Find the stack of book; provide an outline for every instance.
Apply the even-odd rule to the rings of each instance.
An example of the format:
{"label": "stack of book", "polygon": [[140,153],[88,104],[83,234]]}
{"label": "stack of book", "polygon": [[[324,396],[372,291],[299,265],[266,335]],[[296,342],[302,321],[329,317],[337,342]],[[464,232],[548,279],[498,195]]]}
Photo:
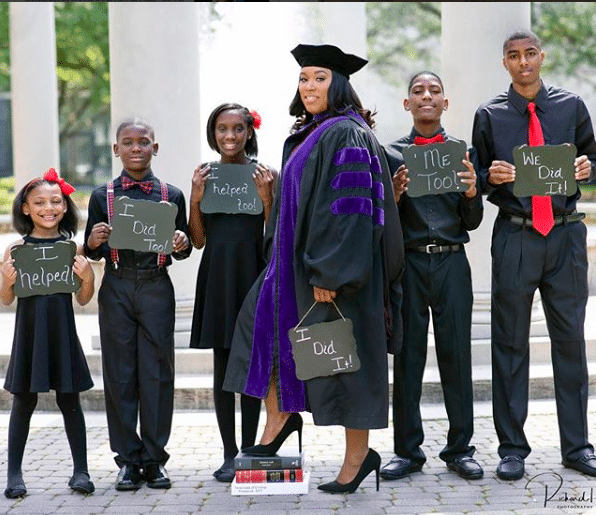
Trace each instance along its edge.
{"label": "stack of book", "polygon": [[269,495],[292,494],[308,494],[310,472],[304,469],[305,461],[305,456],[296,449],[282,447],[277,454],[271,457],[259,457],[246,455],[240,451],[234,462],[236,472],[231,487],[231,495]]}

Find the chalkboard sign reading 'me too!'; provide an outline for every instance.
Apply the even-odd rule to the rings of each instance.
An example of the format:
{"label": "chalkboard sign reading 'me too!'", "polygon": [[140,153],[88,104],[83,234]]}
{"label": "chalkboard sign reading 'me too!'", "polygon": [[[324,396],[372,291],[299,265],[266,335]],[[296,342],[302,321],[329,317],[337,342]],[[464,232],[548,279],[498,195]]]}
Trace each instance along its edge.
{"label": "chalkboard sign reading 'me too!'", "polygon": [[16,297],[27,297],[35,295],[47,295],[57,293],[71,293],[77,291],[81,283],[80,279],[74,272],[72,268],[76,251],[76,243],[72,241],[59,241],[51,243],[25,244],[12,247],[11,254],[17,274],[17,279],[14,285],[14,292]]}
{"label": "chalkboard sign reading 'me too!'", "polygon": [[175,221],[178,210],[178,205],[167,202],[155,202],[147,200],[131,199],[125,196],[121,196],[114,199],[114,213],[111,225],[112,229],[108,241],[110,247],[120,249],[127,249],[144,252],[151,252],[167,254],[171,254],[173,250],[173,241],[175,230]]}
{"label": "chalkboard sign reading 'me too!'", "polygon": [[449,140],[442,143],[436,143],[425,145],[410,145],[404,148],[402,153],[408,172],[409,181],[407,195],[411,197],[417,197],[430,194],[440,194],[448,192],[465,192],[467,188],[457,175],[458,172],[467,170],[462,163],[466,153],[466,142],[459,140]]}
{"label": "chalkboard sign reading 'me too!'", "polygon": [[205,186],[205,193],[200,208],[203,213],[252,214],[259,214],[264,210],[252,176],[256,168],[255,164],[242,165],[234,164],[211,164],[209,176]]}
{"label": "chalkboard sign reading 'me too!'", "polygon": [[516,176],[512,191],[517,197],[534,196],[559,195],[572,196],[577,190],[577,183],[575,179],[575,172],[574,161],[578,151],[574,144],[564,144],[560,145],[552,145],[532,146],[524,145],[513,148],[514,163],[516,170]]}

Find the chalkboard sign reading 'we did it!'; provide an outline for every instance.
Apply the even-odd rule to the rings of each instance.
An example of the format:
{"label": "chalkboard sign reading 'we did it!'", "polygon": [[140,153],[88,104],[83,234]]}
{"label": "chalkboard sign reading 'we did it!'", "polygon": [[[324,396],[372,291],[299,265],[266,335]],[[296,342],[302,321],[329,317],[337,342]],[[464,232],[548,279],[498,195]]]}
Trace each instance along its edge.
{"label": "chalkboard sign reading 'we did it!'", "polygon": [[467,170],[462,163],[467,150],[466,143],[460,140],[449,140],[443,143],[436,143],[425,145],[410,145],[404,148],[402,152],[409,179],[407,194],[411,197],[417,197],[430,194],[440,194],[448,192],[465,192],[467,187],[457,175],[458,172]]}
{"label": "chalkboard sign reading 'we did it!'", "polygon": [[560,145],[523,146],[514,147],[513,152],[514,163],[516,170],[516,176],[512,191],[516,197],[558,195],[572,196],[577,190],[577,183],[575,179],[575,172],[574,161],[577,154],[576,146],[572,144],[564,144]]}
{"label": "chalkboard sign reading 'we did it!'", "polygon": [[260,214],[263,210],[263,206],[259,196],[252,176],[256,169],[256,164],[241,165],[235,164],[212,164],[205,188],[205,192],[200,208],[203,213],[252,214]]}
{"label": "chalkboard sign reading 'we did it!'", "polygon": [[78,290],[81,282],[79,277],[73,272],[74,257],[76,253],[76,243],[72,241],[59,241],[51,243],[27,244],[12,247],[11,256],[14,260],[14,267],[17,273],[17,279],[14,285],[14,292],[16,297],[27,297],[35,295],[47,295],[57,293],[71,293]]}

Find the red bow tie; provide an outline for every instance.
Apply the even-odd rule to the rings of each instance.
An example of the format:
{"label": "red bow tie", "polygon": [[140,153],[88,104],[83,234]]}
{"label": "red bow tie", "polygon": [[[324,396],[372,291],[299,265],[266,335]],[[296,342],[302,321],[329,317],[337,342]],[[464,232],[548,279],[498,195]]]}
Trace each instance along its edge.
{"label": "red bow tie", "polygon": [[126,190],[130,189],[134,187],[139,187],[145,194],[150,194],[153,188],[153,180],[140,181],[136,181],[132,180],[125,176],[122,176],[122,182],[121,180],[122,190]]}
{"label": "red bow tie", "polygon": [[443,143],[445,140],[442,134],[439,133],[437,134],[431,138],[427,138],[420,136],[416,136],[414,139],[414,144],[417,145],[423,145],[435,143]]}

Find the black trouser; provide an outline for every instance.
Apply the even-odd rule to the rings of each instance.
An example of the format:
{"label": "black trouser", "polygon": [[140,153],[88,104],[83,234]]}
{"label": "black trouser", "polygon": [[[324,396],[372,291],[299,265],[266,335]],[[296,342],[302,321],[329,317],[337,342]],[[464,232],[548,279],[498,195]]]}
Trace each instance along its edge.
{"label": "black trouser", "polygon": [[399,456],[411,459],[422,464],[427,460],[420,447],[424,439],[420,407],[423,377],[427,353],[427,340],[429,324],[429,307],[432,313],[436,352],[449,425],[446,445],[438,457],[447,462],[463,456],[472,456],[475,450],[469,443],[473,434],[473,393],[471,369],[471,316],[473,300],[470,267],[464,250],[456,252],[429,254],[407,251],[406,256],[406,267],[402,283],[404,295],[402,310],[404,329],[404,340],[401,354],[394,356],[393,416],[394,430],[394,451]]}
{"label": "black trouser", "polygon": [[499,442],[499,455],[516,454],[525,458],[531,450],[523,430],[528,411],[529,365],[529,339],[532,303],[536,288],[540,291],[550,338],[555,391],[562,457],[571,460],[577,459],[582,450],[594,451],[588,441],[587,418],[588,378],[584,334],[585,313],[588,295],[587,271],[586,226],[581,222],[555,226],[546,238],[529,228],[516,225],[498,217],[494,227],[492,243],[492,359],[493,415]]}
{"label": "black trouser", "polygon": [[[173,412],[174,390],[174,337],[175,303],[173,286],[166,270],[140,271],[136,276],[121,269],[118,275],[107,266],[98,296],[100,332],[106,409],[111,449],[118,454],[115,459],[119,467],[125,464],[137,464],[142,466],[153,463],[165,464],[170,455],[164,450],[170,435]],[[140,419],[140,436],[136,431]]]}
{"label": "black trouser", "polygon": [[[214,359],[213,392],[216,415],[224,449],[224,460],[232,459],[238,454],[238,448],[236,443],[235,404],[235,393],[222,390],[230,350],[223,348],[214,348]],[[257,431],[261,408],[261,399],[240,394],[240,402],[242,419],[241,426],[241,449],[254,445]]]}

